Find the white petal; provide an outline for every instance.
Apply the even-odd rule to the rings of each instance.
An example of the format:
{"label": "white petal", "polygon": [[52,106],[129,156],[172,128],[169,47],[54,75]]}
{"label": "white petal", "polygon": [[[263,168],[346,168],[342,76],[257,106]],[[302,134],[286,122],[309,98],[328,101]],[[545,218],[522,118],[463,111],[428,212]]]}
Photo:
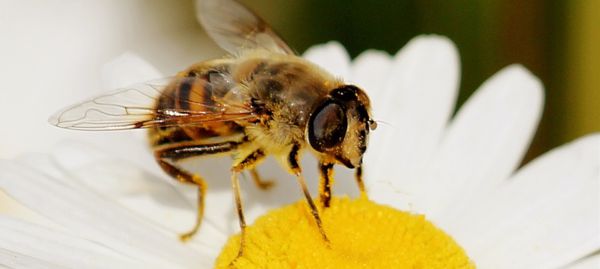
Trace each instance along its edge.
{"label": "white petal", "polygon": [[55,268],[59,267],[72,268],[151,268],[156,268],[151,264],[146,264],[142,261],[134,260],[99,243],[75,237],[56,230],[52,230],[24,222],[0,216],[0,264],[15,268]]}
{"label": "white petal", "polygon": [[49,269],[64,268],[50,262],[35,258],[31,257],[30,255],[14,252],[4,249],[0,248],[0,268],[4,269],[19,268],[28,268],[45,269]]}
{"label": "white petal", "polygon": [[566,267],[566,268],[571,269],[596,269],[600,268],[600,254],[597,254],[590,257],[587,257],[571,265]]}
{"label": "white petal", "polygon": [[[503,69],[484,83],[459,111],[449,127],[427,177],[423,178],[421,193],[428,202],[424,206],[431,217],[438,219],[453,219],[460,211],[463,206],[467,207],[477,199],[476,194],[484,194],[494,188],[511,174],[519,164],[528,146],[537,126],[542,111],[543,93],[542,86],[539,80],[521,66],[515,65]],[[426,196],[436,198],[427,200]]]}
{"label": "white petal", "polygon": [[[0,163],[0,187],[20,202],[49,219],[64,226],[74,233],[84,238],[97,240],[137,259],[146,260],[154,264],[174,266],[175,265],[186,266],[211,263],[202,254],[185,247],[175,238],[165,236],[160,229],[143,220],[115,203],[89,190],[66,185],[52,177],[38,172],[33,168],[4,161]],[[66,173],[63,177],[69,177]]]}
{"label": "white petal", "polygon": [[164,77],[155,67],[133,52],[126,52],[105,64],[102,68],[102,83],[105,88],[109,90],[112,89],[116,89],[134,84],[161,78]]}
{"label": "white petal", "polygon": [[471,209],[452,222],[445,223],[441,226],[451,233],[481,267],[514,268],[556,268],[570,263],[600,249],[600,134],[583,138],[554,150],[528,164],[512,178],[501,185],[496,190],[472,205]]}
{"label": "white petal", "polygon": [[7,194],[0,188],[0,216],[12,217],[15,218],[50,227],[52,223],[38,214],[26,207],[19,203]]}
{"label": "white petal", "polygon": [[340,78],[347,79],[350,71],[350,58],[347,52],[341,44],[331,40],[328,44],[313,46],[306,51],[303,55],[304,58],[316,64],[333,75]]}
{"label": "white petal", "polygon": [[373,50],[369,50],[360,54],[353,62],[349,81],[355,84],[367,92],[371,100],[372,104],[373,114],[377,117],[380,106],[376,104],[383,103],[383,94],[385,91],[385,85],[389,77],[392,62],[390,56],[385,52]]}
{"label": "white petal", "polygon": [[373,198],[380,202],[393,204],[401,208],[407,207],[398,203],[402,202],[397,193],[389,193],[393,188],[410,189],[412,184],[420,184],[418,174],[431,157],[441,138],[454,106],[459,80],[459,60],[456,48],[448,38],[436,36],[422,36],[414,39],[405,46],[395,57],[384,92],[374,101],[375,119],[384,122],[371,134],[369,150],[365,159],[366,173],[365,179],[369,184],[376,183],[370,190],[378,196]]}

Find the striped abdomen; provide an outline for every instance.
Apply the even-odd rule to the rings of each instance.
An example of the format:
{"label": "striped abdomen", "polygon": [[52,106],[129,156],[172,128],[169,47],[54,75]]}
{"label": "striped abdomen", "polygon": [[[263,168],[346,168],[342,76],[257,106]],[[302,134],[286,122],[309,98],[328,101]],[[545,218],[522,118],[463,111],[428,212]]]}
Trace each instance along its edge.
{"label": "striped abdomen", "polygon": [[[164,90],[158,99],[156,105],[156,110],[174,108],[188,111],[214,113],[218,112],[220,108],[214,100],[224,96],[230,90],[231,86],[227,83],[218,80],[224,79],[221,75],[229,73],[229,61],[225,60],[216,60],[198,64],[179,74],[175,80],[168,86]],[[225,121],[223,122],[210,122],[188,126],[181,126],[161,127],[150,129],[149,136],[150,140],[150,144],[154,147],[177,143],[194,141],[197,142],[216,143],[227,140],[240,135],[243,131],[242,127],[231,121]]]}

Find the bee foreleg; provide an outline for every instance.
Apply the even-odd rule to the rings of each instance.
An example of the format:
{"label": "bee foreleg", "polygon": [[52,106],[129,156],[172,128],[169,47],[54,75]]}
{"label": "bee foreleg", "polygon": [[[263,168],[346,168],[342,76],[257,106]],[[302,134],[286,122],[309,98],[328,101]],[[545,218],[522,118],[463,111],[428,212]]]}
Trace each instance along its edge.
{"label": "bee foreleg", "polygon": [[319,190],[321,206],[324,208],[326,208],[330,206],[331,195],[331,191],[334,179],[333,178],[333,164],[325,161],[319,161],[320,182],[320,186]]}
{"label": "bee foreleg", "polygon": [[175,145],[155,151],[155,158],[162,169],[169,175],[175,179],[183,183],[198,185],[197,212],[196,221],[194,227],[187,233],[180,235],[181,241],[186,241],[190,239],[196,234],[200,227],[204,212],[204,201],[206,190],[206,182],[198,175],[193,174],[177,166],[174,162],[181,159],[197,156],[221,153],[233,150],[238,144],[234,142],[225,142],[225,143],[206,145]]}
{"label": "bee foreleg", "polygon": [[301,169],[299,165],[299,157],[300,145],[294,144],[288,156],[288,165],[292,173],[296,176],[297,180],[301,187],[315,221],[322,236],[324,241],[328,243],[330,242],[324,230],[321,218],[312,198],[308,190],[304,177],[302,176]]}
{"label": "bee foreleg", "polygon": [[367,195],[363,179],[362,178],[362,165],[361,165],[357,167],[355,171],[355,177],[360,193],[361,197],[367,198]]}

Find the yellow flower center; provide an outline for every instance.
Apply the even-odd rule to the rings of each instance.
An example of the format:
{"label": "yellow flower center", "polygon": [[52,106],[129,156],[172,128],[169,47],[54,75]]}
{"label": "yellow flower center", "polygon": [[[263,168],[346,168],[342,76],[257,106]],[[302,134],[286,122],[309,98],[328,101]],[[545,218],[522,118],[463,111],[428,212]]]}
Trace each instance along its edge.
{"label": "yellow flower center", "polygon": [[[304,200],[270,212],[256,220],[254,224],[248,227],[244,255],[236,260],[233,265],[237,268],[475,268],[461,247],[456,244],[452,238],[437,228],[423,216],[400,211],[390,207],[376,204],[366,199],[333,198],[330,208],[320,211],[325,231],[331,242],[327,244],[322,238]],[[238,253],[240,236],[236,235],[229,239],[216,262],[216,268],[227,268]]]}

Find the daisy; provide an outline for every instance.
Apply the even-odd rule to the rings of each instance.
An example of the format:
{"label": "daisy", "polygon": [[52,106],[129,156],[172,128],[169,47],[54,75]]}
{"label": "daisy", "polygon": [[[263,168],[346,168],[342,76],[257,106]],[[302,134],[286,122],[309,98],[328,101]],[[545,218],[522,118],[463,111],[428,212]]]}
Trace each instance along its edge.
{"label": "daisy", "polygon": [[[397,253],[401,259],[426,257],[417,263],[423,265],[442,250],[433,239],[444,238],[444,246],[452,246],[451,255],[437,264],[450,264],[456,252],[482,268],[594,268],[598,265],[600,245],[599,185],[600,181],[600,135],[590,135],[556,149],[517,169],[534,132],[541,113],[543,94],[542,84],[523,67],[516,65],[506,67],[484,83],[452,118],[459,80],[459,59],[454,45],[444,37],[422,36],[414,39],[393,57],[379,51],[367,51],[351,62],[343,47],[334,42],[309,49],[304,56],[332,73],[367,90],[373,103],[375,117],[383,123],[372,135],[365,162],[365,177],[370,199],[386,207],[343,198],[336,199],[328,215],[339,217],[366,204],[371,207],[361,212],[378,214],[346,215],[350,218],[364,217],[374,227],[373,240],[402,238],[415,240],[404,251],[380,244],[358,244],[347,251],[370,254],[360,259],[335,261],[369,269],[369,263],[386,253]],[[8,267],[137,268],[211,268],[228,237],[236,231],[237,223],[227,178],[228,163],[211,160],[190,164],[208,179],[209,187],[205,217],[200,233],[190,243],[182,244],[177,235],[193,224],[195,190],[164,179],[140,140],[114,141],[112,146],[127,149],[129,154],[116,156],[96,147],[70,142],[59,145],[50,155],[30,155],[11,161],[0,161],[0,188],[34,212],[22,219],[0,216],[0,264]],[[301,199],[300,191],[292,178],[270,161],[260,168],[266,178],[277,179],[274,189],[264,193],[247,182],[242,182],[246,209],[250,222],[267,211]],[[239,264],[272,260],[267,254],[284,251],[279,260],[291,267],[287,245],[280,243],[288,238],[273,237],[270,241],[248,241],[249,248],[264,255],[247,256]],[[127,78],[122,70],[154,70],[129,53],[107,66],[105,73],[122,75],[115,84],[136,82],[135,74]],[[264,228],[286,218],[268,218],[285,211],[303,212],[293,205],[272,212],[259,219],[254,229],[259,236],[277,236]],[[334,194],[358,195],[352,179],[347,170],[339,169]],[[423,220],[417,226],[428,229],[408,229],[410,222],[401,222],[402,227],[391,227],[375,217],[382,215],[396,220],[395,214]],[[316,162],[308,156],[303,160],[309,185],[317,187]],[[305,264],[323,254],[307,246]],[[295,234],[308,240],[312,235],[309,230]],[[392,234],[403,229],[402,237]],[[131,137],[144,136],[140,131]]]}

